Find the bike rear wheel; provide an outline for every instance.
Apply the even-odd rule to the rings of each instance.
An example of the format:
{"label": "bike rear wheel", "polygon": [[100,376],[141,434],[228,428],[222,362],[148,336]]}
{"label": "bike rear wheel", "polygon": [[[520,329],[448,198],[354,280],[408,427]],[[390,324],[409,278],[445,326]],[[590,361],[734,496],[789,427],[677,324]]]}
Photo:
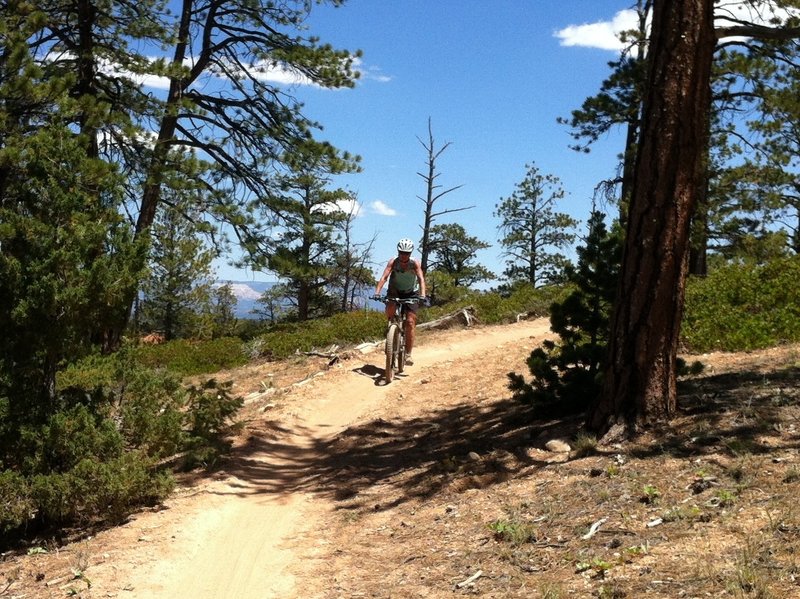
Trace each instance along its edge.
{"label": "bike rear wheel", "polygon": [[385,355],[386,359],[385,366],[385,379],[387,383],[391,382],[393,379],[395,366],[397,358],[397,353],[400,343],[400,334],[399,327],[395,324],[391,324],[388,329],[386,337],[385,350]]}

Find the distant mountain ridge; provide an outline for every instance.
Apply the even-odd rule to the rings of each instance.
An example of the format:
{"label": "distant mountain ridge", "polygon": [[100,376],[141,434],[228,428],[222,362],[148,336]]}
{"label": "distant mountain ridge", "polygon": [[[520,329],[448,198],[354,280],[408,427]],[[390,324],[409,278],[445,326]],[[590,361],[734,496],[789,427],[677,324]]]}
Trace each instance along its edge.
{"label": "distant mountain ridge", "polygon": [[232,293],[237,299],[237,304],[233,312],[237,318],[255,318],[255,315],[251,313],[257,306],[257,301],[265,291],[276,285],[276,282],[254,281],[218,281],[214,286],[230,285]]}
{"label": "distant mountain ridge", "polygon": [[[263,295],[263,293],[279,283],[275,282],[253,281],[222,281],[215,282],[215,286],[230,285],[233,294],[237,300],[237,304],[234,310],[235,317],[242,319],[254,319],[258,317],[251,312],[258,306],[257,300]],[[369,309],[376,310],[383,310],[383,304],[369,299],[369,295],[362,295],[362,299]]]}

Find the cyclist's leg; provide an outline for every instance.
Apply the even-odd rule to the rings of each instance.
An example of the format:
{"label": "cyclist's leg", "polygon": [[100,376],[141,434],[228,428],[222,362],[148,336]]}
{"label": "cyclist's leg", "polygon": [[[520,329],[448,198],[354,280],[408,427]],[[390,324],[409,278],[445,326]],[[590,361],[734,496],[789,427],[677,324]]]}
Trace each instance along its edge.
{"label": "cyclist's leg", "polygon": [[[388,321],[392,320],[396,314],[397,306],[396,302],[392,301],[387,301],[386,304],[385,313]],[[387,297],[397,297],[398,295],[397,290],[390,284],[387,290]]]}
{"label": "cyclist's leg", "polygon": [[407,319],[405,325],[405,334],[406,338],[405,342],[406,348],[406,355],[410,356],[414,345],[416,321],[417,317],[415,313],[410,310],[407,314]]}

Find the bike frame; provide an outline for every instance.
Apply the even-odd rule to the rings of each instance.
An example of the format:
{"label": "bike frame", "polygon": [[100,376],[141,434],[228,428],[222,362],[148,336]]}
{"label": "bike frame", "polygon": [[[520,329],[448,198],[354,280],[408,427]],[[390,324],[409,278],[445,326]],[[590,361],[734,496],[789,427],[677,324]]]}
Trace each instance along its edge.
{"label": "bike frame", "polygon": [[395,314],[389,322],[386,338],[385,352],[386,356],[385,377],[387,383],[392,381],[396,370],[398,374],[404,372],[405,360],[405,330],[409,305],[419,302],[423,298],[415,297],[405,298],[387,297],[380,300],[385,303],[392,302],[396,304]]}

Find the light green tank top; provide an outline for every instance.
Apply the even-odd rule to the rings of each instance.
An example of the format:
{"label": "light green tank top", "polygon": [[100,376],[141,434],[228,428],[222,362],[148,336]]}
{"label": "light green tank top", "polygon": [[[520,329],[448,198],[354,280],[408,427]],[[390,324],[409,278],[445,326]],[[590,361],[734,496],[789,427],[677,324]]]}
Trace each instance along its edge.
{"label": "light green tank top", "polygon": [[413,293],[416,287],[417,283],[416,267],[413,259],[409,259],[405,270],[399,259],[395,259],[389,281],[389,289],[393,290],[399,293]]}

